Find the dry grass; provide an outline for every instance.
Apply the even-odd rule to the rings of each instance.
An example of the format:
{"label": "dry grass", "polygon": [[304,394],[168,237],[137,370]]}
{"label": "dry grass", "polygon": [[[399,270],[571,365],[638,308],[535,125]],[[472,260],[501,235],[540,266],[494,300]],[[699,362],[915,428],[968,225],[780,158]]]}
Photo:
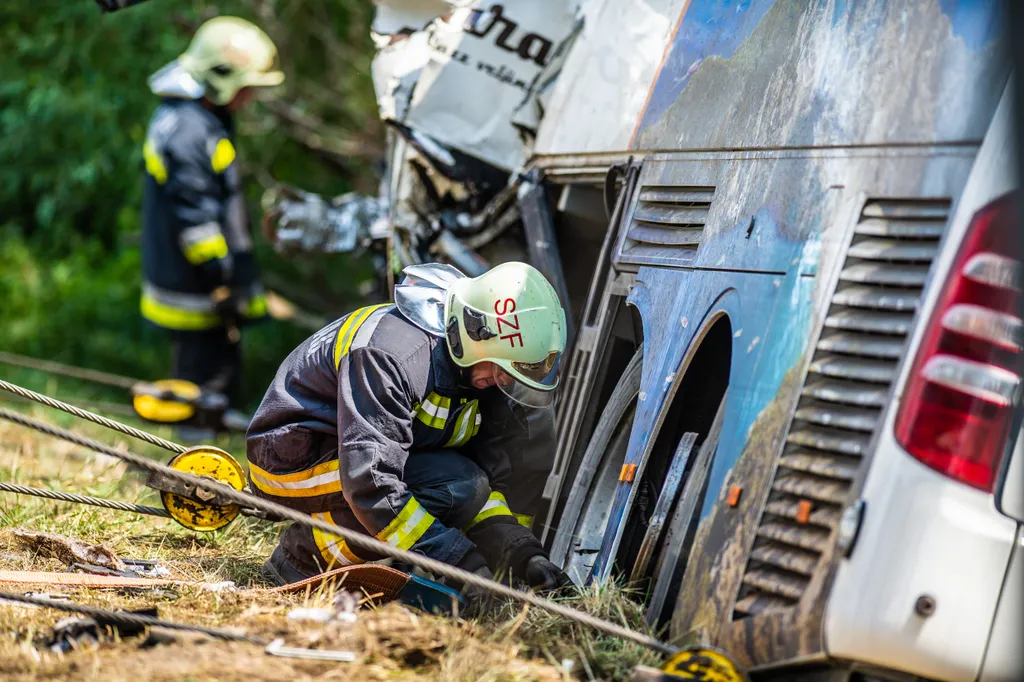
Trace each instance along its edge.
{"label": "dry grass", "polygon": [[[627,679],[635,663],[655,664],[658,658],[647,650],[594,632],[541,611],[513,603],[499,604],[478,621],[455,621],[414,612],[396,604],[360,611],[356,623],[310,624],[287,620],[288,611],[299,606],[330,604],[331,594],[280,595],[267,592],[257,579],[259,567],[271,551],[281,527],[242,517],[215,534],[195,534],[167,520],[0,493],[0,569],[33,570],[65,570],[57,561],[26,553],[10,534],[13,528],[53,532],[108,546],[120,557],[158,560],[177,579],[199,583],[235,581],[238,591],[213,593],[194,586],[127,591],[51,588],[79,603],[129,609],[157,605],[161,618],[209,626],[236,628],[267,639],[283,636],[290,646],[351,650],[358,656],[355,663],[329,663],[270,657],[256,645],[208,641],[140,649],[138,638],[104,643],[98,647],[58,656],[33,644],[67,613],[0,603],[0,680],[78,679],[83,680],[274,680],[510,680]],[[41,487],[49,487],[160,506],[157,496],[141,484],[142,477],[117,461],[0,421],[0,479]],[[634,627],[641,627],[640,610],[617,589],[594,589],[572,600],[580,608]],[[102,440],[167,459],[170,454],[119,438],[107,430],[37,410],[37,415]],[[237,437],[218,444],[240,456],[242,443]],[[21,593],[31,586],[0,584],[0,589]]]}

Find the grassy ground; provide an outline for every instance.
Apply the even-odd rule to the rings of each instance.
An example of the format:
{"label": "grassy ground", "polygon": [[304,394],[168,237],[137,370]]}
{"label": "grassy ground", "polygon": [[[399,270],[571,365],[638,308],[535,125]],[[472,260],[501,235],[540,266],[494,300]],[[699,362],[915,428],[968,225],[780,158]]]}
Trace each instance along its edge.
{"label": "grassy ground", "polygon": [[[162,618],[210,626],[233,627],[265,638],[284,637],[290,646],[354,650],[358,657],[355,663],[327,663],[270,657],[256,645],[218,642],[178,643],[142,650],[139,638],[111,642],[59,656],[33,644],[67,613],[0,603],[0,679],[9,680],[223,680],[506,680],[627,679],[635,663],[657,664],[657,657],[645,649],[604,636],[535,609],[524,610],[520,604],[498,605],[478,621],[455,621],[414,612],[397,605],[361,610],[355,624],[311,625],[288,620],[287,613],[298,606],[329,603],[333,595],[316,593],[294,596],[269,594],[259,580],[257,571],[275,544],[280,527],[243,517],[214,534],[195,534],[166,520],[9,494],[0,492],[0,570],[64,570],[66,566],[26,551],[13,535],[13,529],[47,531],[106,545],[122,558],[156,559],[170,570],[173,578],[201,583],[234,580],[239,590],[214,593],[195,586],[155,590],[93,590],[0,584],[0,590],[60,592],[77,602],[112,608],[139,608],[156,605]],[[0,480],[53,488],[159,506],[158,496],[141,485],[141,476],[117,461],[0,421]],[[573,600],[577,606],[620,623],[641,628],[640,610],[618,589],[590,590]],[[169,454],[55,412],[22,406],[32,414],[96,438],[165,460]],[[243,442],[236,436],[217,443],[244,462]]]}

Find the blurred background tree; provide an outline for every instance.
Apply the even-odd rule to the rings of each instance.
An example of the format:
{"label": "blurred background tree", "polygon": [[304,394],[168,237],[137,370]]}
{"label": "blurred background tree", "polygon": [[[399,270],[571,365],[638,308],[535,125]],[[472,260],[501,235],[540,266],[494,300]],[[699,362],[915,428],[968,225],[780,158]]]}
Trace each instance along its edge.
{"label": "blurred background tree", "polygon": [[[238,143],[265,283],[298,304],[330,317],[352,308],[373,283],[372,265],[357,257],[338,256],[283,259],[259,237],[259,195],[276,180],[333,196],[353,189],[374,192],[378,181],[374,170],[382,155],[382,134],[369,73],[373,50],[368,29],[373,10],[371,0],[154,0],[125,11],[103,16],[89,0],[16,0],[0,7],[0,218],[0,349],[151,379],[167,376],[170,366],[165,335],[144,325],[138,313],[140,270],[141,149],[148,121],[158,102],[145,85],[148,76],[184,50],[197,26],[216,14],[240,15],[262,26],[277,43],[287,80],[271,100],[259,101],[240,117]],[[254,406],[283,357],[309,332],[286,322],[270,321],[246,332],[246,389]]]}

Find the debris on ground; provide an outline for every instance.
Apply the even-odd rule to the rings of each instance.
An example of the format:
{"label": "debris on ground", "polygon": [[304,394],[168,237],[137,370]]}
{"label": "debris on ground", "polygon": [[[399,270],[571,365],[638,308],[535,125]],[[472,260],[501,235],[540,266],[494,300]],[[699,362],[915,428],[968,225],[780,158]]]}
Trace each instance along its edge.
{"label": "debris on ground", "polygon": [[[575,679],[630,680],[635,664],[659,665],[659,656],[647,649],[594,632],[542,610],[501,603],[478,620],[431,616],[396,602],[380,605],[383,596],[397,596],[410,582],[407,574],[384,567],[360,576],[360,571],[333,571],[333,580],[312,580],[288,589],[273,589],[260,579],[260,571],[282,527],[242,518],[223,532],[195,534],[162,519],[54,503],[36,498],[5,498],[0,521],[0,575],[16,574],[23,582],[16,587],[66,598],[78,604],[128,612],[158,604],[163,618],[174,622],[221,629],[243,628],[246,634],[290,648],[350,652],[357,658],[351,662],[306,660],[267,655],[263,646],[209,639],[203,634],[149,628],[145,637],[103,639],[97,647],[75,649],[59,655],[33,645],[41,633],[50,634],[57,619],[53,610],[0,602],[0,630],[10,635],[0,639],[0,679],[9,682],[73,679],[89,682],[175,682],[186,679],[232,682],[348,680],[466,682],[507,680],[565,682]],[[81,493],[79,472],[88,463],[72,458],[61,443],[43,439],[27,441],[16,471],[20,480],[45,481]],[[43,553],[25,529],[77,540],[85,547],[102,547],[138,575],[162,568],[176,577],[134,578],[63,572],[71,563],[102,564],[93,557]],[[625,592],[616,587],[566,598],[568,604],[631,627],[643,629],[643,612]],[[141,482],[118,471],[102,472],[99,483],[116,490],[118,498],[144,500],[149,493]],[[328,623],[287,618],[295,609],[322,610],[332,615]],[[173,600],[157,599],[155,590],[171,587],[179,597]],[[0,480],[9,480],[14,471],[0,467]],[[0,423],[0,443],[12,432]],[[105,433],[87,426],[86,432],[101,439]],[[0,456],[12,453],[0,444]],[[144,557],[139,564],[126,557]]]}
{"label": "debris on ground", "polygon": [[341,662],[353,662],[358,658],[352,651],[335,650],[308,649],[284,646],[284,638],[279,638],[272,641],[265,649],[266,654],[280,657]]}
{"label": "debris on ground", "polygon": [[345,591],[340,591],[335,597],[331,607],[303,608],[296,608],[289,611],[287,616],[289,620],[301,622],[315,622],[324,624],[336,621],[352,623],[357,620],[356,612],[359,607],[361,601],[360,597],[351,592]]}
{"label": "debris on ground", "polygon": [[[85,648],[95,648],[102,642],[116,638],[124,639],[140,635],[145,631],[145,627],[110,622],[96,618],[75,616],[62,619],[55,624],[51,636],[37,640],[37,646],[61,654]],[[130,612],[134,615],[157,617],[156,607]]]}
{"label": "debris on ground", "polygon": [[78,563],[99,566],[117,571],[124,571],[128,568],[111,549],[101,544],[93,544],[51,533],[14,529],[12,533],[20,547],[33,552],[39,557],[56,559],[69,566]]}
{"label": "debris on ground", "polygon": [[171,571],[166,567],[153,560],[149,560],[126,558],[122,560],[129,570],[137,574],[142,577],[151,578],[159,578],[171,576]]}
{"label": "debris on ground", "polygon": [[201,583],[200,587],[205,591],[213,593],[230,592],[237,590],[236,582],[229,580],[210,583]]}
{"label": "debris on ground", "polygon": [[172,629],[161,627],[150,627],[146,639],[139,645],[139,649],[147,649],[159,646],[176,644],[190,647],[216,641],[205,633]]}

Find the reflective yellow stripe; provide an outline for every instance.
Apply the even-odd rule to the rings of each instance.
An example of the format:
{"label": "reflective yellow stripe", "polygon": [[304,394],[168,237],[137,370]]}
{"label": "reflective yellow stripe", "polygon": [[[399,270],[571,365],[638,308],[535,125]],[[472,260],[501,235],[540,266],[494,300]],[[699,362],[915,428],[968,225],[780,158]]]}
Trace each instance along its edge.
{"label": "reflective yellow stripe", "polygon": [[221,173],[229,167],[236,157],[236,152],[231,142],[227,138],[223,138],[218,141],[211,159],[211,166],[216,173]]}
{"label": "reflective yellow stripe", "polygon": [[519,523],[523,526],[529,529],[532,528],[534,517],[530,515],[519,514],[513,513]]}
{"label": "reflective yellow stripe", "polygon": [[155,179],[158,184],[164,184],[167,180],[168,175],[166,167],[161,156],[151,141],[147,140],[144,144],[143,151],[144,162],[146,171]]}
{"label": "reflective yellow stripe", "polygon": [[445,428],[451,404],[451,399],[432,392],[426,396],[424,403],[418,404],[414,407],[414,416],[429,427],[441,430]]}
{"label": "reflective yellow stripe", "polygon": [[203,312],[173,307],[158,301],[144,293],[141,299],[140,310],[143,317],[165,328],[185,331],[207,329],[217,327],[220,323],[220,318],[214,313]]}
{"label": "reflective yellow stripe", "polygon": [[466,444],[478,430],[478,400],[473,400],[468,402],[460,413],[456,421],[452,435],[444,447],[460,447]]}
{"label": "reflective yellow stripe", "polygon": [[434,517],[412,496],[396,518],[375,537],[400,549],[410,549],[422,536],[434,521]]}
{"label": "reflective yellow stripe", "polygon": [[375,310],[385,307],[392,304],[380,304],[362,308],[350,314],[347,320],[340,328],[335,343],[334,360],[336,370],[340,365],[341,359],[349,350],[357,330]]}
{"label": "reflective yellow stripe", "polygon": [[[366,562],[352,552],[343,538],[314,528],[313,533],[314,540],[323,558],[327,563],[327,568],[360,564]],[[311,514],[313,518],[337,525],[329,512]]]}
{"label": "reflective yellow stripe", "polygon": [[279,497],[311,497],[342,492],[338,460],[334,459],[301,471],[284,474],[274,474],[266,471],[252,463],[249,464],[251,480],[257,488],[267,494]]}
{"label": "reflective yellow stripe", "polygon": [[503,494],[496,491],[492,491],[489,496],[487,501],[479,513],[462,529],[467,532],[477,524],[489,518],[497,516],[514,516],[508,506]]}
{"label": "reflective yellow stripe", "polygon": [[228,253],[228,247],[223,234],[217,233],[188,245],[184,250],[184,254],[187,260],[194,265],[198,265],[213,259],[219,259],[227,257]]}

